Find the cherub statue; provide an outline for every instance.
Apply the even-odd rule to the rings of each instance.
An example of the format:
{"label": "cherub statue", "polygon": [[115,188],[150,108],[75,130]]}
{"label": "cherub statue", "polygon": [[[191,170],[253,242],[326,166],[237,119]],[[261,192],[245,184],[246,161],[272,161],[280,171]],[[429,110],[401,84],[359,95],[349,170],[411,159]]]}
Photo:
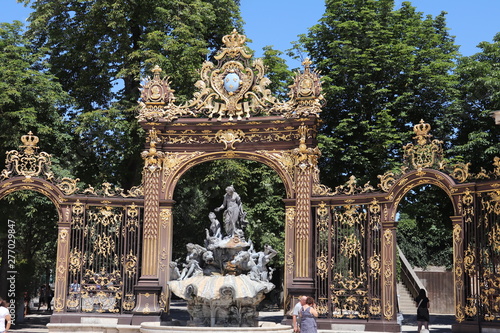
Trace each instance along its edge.
{"label": "cherub statue", "polygon": [[184,267],[178,280],[183,280],[188,278],[192,276],[200,275],[203,271],[199,265],[200,261],[202,258],[203,253],[207,251],[206,249],[199,245],[191,243],[188,243],[186,246],[188,253]]}

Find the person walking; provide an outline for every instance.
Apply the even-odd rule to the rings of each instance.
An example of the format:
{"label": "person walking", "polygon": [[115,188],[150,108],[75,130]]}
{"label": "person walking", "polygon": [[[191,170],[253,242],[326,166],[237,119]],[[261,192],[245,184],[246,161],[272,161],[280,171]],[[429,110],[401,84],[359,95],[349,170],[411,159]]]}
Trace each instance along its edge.
{"label": "person walking", "polygon": [[418,332],[421,332],[422,326],[423,324],[428,333],[429,328],[428,326],[430,319],[429,312],[430,302],[428,297],[427,297],[425,289],[420,289],[419,294],[415,299],[415,301],[417,304],[417,316]]}
{"label": "person walking", "polygon": [[317,325],[316,318],[318,317],[318,313],[315,307],[316,307],[315,303],[314,298],[310,297],[306,297],[306,304],[302,306],[300,314],[301,319],[300,320],[301,323],[300,328],[300,333],[317,333]]}
{"label": "person walking", "polygon": [[8,307],[8,303],[4,300],[0,298],[0,332],[8,332],[11,326],[11,316]]}
{"label": "person walking", "polygon": [[294,307],[292,314],[292,320],[293,332],[295,333],[300,332],[300,324],[298,318],[299,317],[302,306],[306,304],[306,301],[307,297],[305,296],[298,296],[298,301]]}

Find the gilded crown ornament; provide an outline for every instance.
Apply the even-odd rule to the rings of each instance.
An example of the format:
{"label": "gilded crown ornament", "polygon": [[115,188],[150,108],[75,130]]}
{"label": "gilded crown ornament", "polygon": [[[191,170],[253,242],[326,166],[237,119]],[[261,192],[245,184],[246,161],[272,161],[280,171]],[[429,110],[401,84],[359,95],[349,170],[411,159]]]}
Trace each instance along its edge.
{"label": "gilded crown ornament", "polygon": [[6,162],[6,168],[1,172],[0,177],[2,179],[7,179],[14,176],[25,176],[27,181],[34,177],[43,177],[49,180],[53,180],[54,176],[53,172],[51,170],[51,155],[45,152],[36,153],[38,149],[37,145],[39,138],[30,131],[27,135],[23,135],[21,138],[22,145],[18,147],[25,150],[22,153],[16,150],[7,151]]}
{"label": "gilded crown ornament", "polygon": [[431,129],[431,127],[427,122],[426,124],[422,118],[419,123],[420,124],[416,124],[413,128],[416,135],[413,139],[416,139],[418,144],[421,145],[427,144],[432,136],[432,135],[428,134]]}
{"label": "gilded crown ornament", "polygon": [[27,135],[22,135],[21,140],[24,145],[20,146],[20,148],[24,148],[25,150],[24,149],[25,154],[30,155],[34,154],[37,149],[38,149],[37,145],[39,141],[38,137],[33,135],[33,134],[30,130]]}
{"label": "gilded crown ornament", "polygon": [[226,47],[221,49],[223,50],[217,55],[215,57],[216,60],[219,60],[225,57],[226,55],[232,58],[235,58],[241,55],[244,58],[249,59],[252,55],[247,53],[244,47],[246,39],[246,36],[238,34],[235,28],[230,35],[225,35],[222,39],[222,41]]}
{"label": "gilded crown ornament", "polygon": [[411,144],[411,143],[403,147],[404,151],[404,156],[405,162],[410,170],[415,169],[420,171],[424,168],[430,168],[441,164],[443,157],[442,141],[429,139],[433,136],[428,133],[432,127],[421,119],[420,123],[414,126],[414,131],[416,135],[413,139],[415,139],[417,144],[415,145]]}

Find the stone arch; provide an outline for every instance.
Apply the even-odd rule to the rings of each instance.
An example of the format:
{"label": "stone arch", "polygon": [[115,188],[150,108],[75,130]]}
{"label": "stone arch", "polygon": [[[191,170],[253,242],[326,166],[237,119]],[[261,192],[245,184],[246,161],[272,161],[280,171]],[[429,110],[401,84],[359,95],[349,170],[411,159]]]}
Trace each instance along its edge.
{"label": "stone arch", "polygon": [[294,192],[294,187],[293,180],[288,170],[277,160],[265,155],[254,152],[234,152],[230,154],[226,152],[222,151],[220,152],[215,152],[194,154],[187,159],[179,163],[178,167],[169,177],[167,183],[170,185],[165,188],[165,199],[172,200],[174,191],[177,184],[182,175],[194,166],[205,162],[224,159],[242,159],[260,162],[270,167],[278,174],[284,185],[287,197],[282,199],[287,199],[291,198]]}

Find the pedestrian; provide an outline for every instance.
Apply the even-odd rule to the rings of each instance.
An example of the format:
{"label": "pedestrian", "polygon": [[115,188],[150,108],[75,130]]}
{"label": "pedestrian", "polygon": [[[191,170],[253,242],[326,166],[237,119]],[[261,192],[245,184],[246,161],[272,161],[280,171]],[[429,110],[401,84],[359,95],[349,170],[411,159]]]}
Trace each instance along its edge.
{"label": "pedestrian", "polygon": [[419,294],[415,299],[415,301],[417,304],[417,316],[418,332],[421,332],[422,326],[423,324],[425,328],[426,329],[428,333],[429,328],[428,325],[430,320],[429,311],[430,303],[429,299],[426,295],[426,293],[425,289],[420,289]]}
{"label": "pedestrian", "polygon": [[4,300],[0,298],[0,332],[8,332],[11,326],[11,318],[10,313],[8,307],[8,303]]}
{"label": "pedestrian", "polygon": [[314,298],[310,297],[306,297],[306,304],[302,306],[300,314],[300,333],[317,333],[317,325],[316,318],[318,317],[318,313],[316,309]]}
{"label": "pedestrian", "polygon": [[38,305],[38,312],[43,303],[44,304],[45,304],[46,298],[45,289],[45,285],[41,285],[39,290]]}
{"label": "pedestrian", "polygon": [[298,301],[294,307],[293,311],[292,312],[292,319],[293,331],[296,332],[300,332],[300,323],[298,319],[302,306],[306,304],[306,301],[307,297],[305,296],[298,296]]}
{"label": "pedestrian", "polygon": [[53,291],[49,284],[47,284],[46,287],[45,292],[47,308],[47,311],[51,311],[51,305],[53,297],[54,296]]}

